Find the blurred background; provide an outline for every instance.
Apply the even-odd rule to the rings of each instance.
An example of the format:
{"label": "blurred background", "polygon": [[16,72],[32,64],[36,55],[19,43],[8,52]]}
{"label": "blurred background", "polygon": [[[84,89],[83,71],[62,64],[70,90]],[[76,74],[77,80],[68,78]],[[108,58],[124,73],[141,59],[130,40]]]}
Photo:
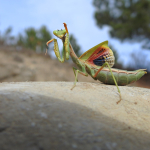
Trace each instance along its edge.
{"label": "blurred background", "polygon": [[[92,47],[106,40],[109,40],[109,45],[115,54],[116,62],[114,68],[129,70],[143,69],[147,69],[148,73],[132,86],[137,86],[150,88],[150,20],[150,0],[70,0],[62,0],[64,1],[56,0],[55,1],[49,0],[44,0],[40,1],[34,0],[28,0],[20,1],[16,0],[10,1],[4,1],[0,0],[0,82],[9,82],[32,81],[74,81],[74,74],[72,68],[74,65],[71,60],[63,64],[58,61],[53,51],[53,42],[49,46],[49,55],[45,56],[45,43],[53,37],[54,39],[53,30],[64,28],[63,23],[67,23],[70,35],[70,41],[77,55],[79,56]],[[84,77],[79,74],[79,81],[84,82],[96,82],[90,77]],[[58,38],[59,47],[62,51],[62,43]]]}

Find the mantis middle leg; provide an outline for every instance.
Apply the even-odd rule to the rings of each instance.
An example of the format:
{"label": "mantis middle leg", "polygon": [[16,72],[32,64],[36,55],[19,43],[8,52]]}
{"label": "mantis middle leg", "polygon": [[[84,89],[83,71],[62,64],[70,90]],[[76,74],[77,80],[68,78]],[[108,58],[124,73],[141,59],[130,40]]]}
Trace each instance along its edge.
{"label": "mantis middle leg", "polygon": [[88,74],[85,70],[85,68],[83,68],[83,71],[78,70],[77,68],[73,67],[73,69],[75,76],[75,81],[73,87],[72,86],[71,91],[76,85],[77,80],[78,82],[77,75],[78,77],[78,72],[83,75],[86,76],[88,76]]}

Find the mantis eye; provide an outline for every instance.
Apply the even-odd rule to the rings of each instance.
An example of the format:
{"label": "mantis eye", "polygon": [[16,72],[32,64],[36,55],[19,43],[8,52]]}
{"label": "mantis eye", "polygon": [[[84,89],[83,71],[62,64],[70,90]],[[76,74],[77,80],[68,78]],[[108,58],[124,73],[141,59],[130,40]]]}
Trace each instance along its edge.
{"label": "mantis eye", "polygon": [[59,31],[58,29],[57,31]]}

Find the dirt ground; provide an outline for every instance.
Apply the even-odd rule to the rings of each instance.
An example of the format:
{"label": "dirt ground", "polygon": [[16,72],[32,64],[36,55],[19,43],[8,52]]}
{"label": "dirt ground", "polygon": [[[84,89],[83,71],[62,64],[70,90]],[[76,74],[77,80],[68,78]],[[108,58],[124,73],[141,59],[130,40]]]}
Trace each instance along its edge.
{"label": "dirt ground", "polygon": [[[69,62],[61,63],[55,59],[51,59],[50,56],[43,54],[45,53],[39,54],[35,53],[34,51],[28,50],[20,50],[22,51],[11,50],[7,48],[0,48],[0,82],[12,82],[31,81],[74,81],[74,74],[72,68],[75,65],[72,63],[67,63]],[[94,80],[93,79],[89,77],[85,77],[81,75],[79,75],[79,81],[83,81],[84,82],[88,81],[90,82],[94,82]]]}
{"label": "dirt ground", "polygon": [[[51,59],[49,55],[45,56],[44,53],[40,54],[35,53],[34,51],[28,50],[22,50],[18,51],[13,49],[14,48],[1,48],[0,46],[0,82],[11,82],[32,81],[74,81],[74,74],[72,68],[74,66],[76,66],[72,63],[64,62],[66,63],[61,63],[57,60],[55,59]],[[144,77],[137,82],[129,86],[136,86],[150,88],[150,84],[146,84],[144,80]],[[95,81],[89,76],[90,77],[85,77],[81,75],[78,76],[78,81],[81,82],[98,82],[100,81]]]}

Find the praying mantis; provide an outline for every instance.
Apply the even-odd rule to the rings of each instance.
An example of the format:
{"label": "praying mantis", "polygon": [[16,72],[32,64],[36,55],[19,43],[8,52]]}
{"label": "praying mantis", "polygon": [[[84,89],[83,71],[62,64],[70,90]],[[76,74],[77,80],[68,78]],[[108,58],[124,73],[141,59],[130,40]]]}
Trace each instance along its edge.
{"label": "praying mantis", "polygon": [[63,23],[65,29],[57,30],[53,30],[53,34],[62,40],[63,44],[63,51],[62,56],[61,58],[59,48],[58,46],[57,39],[54,38],[48,41],[46,44],[47,47],[46,52],[47,53],[49,42],[50,44],[53,40],[54,42],[54,51],[56,56],[61,63],[65,62],[64,61],[69,59],[69,54],[71,57],[73,62],[77,65],[78,69],[74,67],[73,66],[73,71],[75,75],[75,81],[73,86],[71,90],[76,86],[76,82],[78,81],[77,76],[78,78],[78,73],[82,74],[84,76],[88,76],[88,74],[95,80],[99,80],[105,84],[116,85],[119,95],[120,99],[116,103],[118,104],[122,99],[120,90],[118,86],[119,85],[126,85],[134,82],[140,79],[143,75],[147,73],[145,70],[147,69],[141,69],[133,71],[131,71],[116,69],[112,68],[115,62],[115,58],[113,52],[108,46],[108,41],[105,41],[93,47],[84,53],[79,57],[77,57],[70,42],[69,41],[69,34],[68,30],[67,25],[66,23]]}

